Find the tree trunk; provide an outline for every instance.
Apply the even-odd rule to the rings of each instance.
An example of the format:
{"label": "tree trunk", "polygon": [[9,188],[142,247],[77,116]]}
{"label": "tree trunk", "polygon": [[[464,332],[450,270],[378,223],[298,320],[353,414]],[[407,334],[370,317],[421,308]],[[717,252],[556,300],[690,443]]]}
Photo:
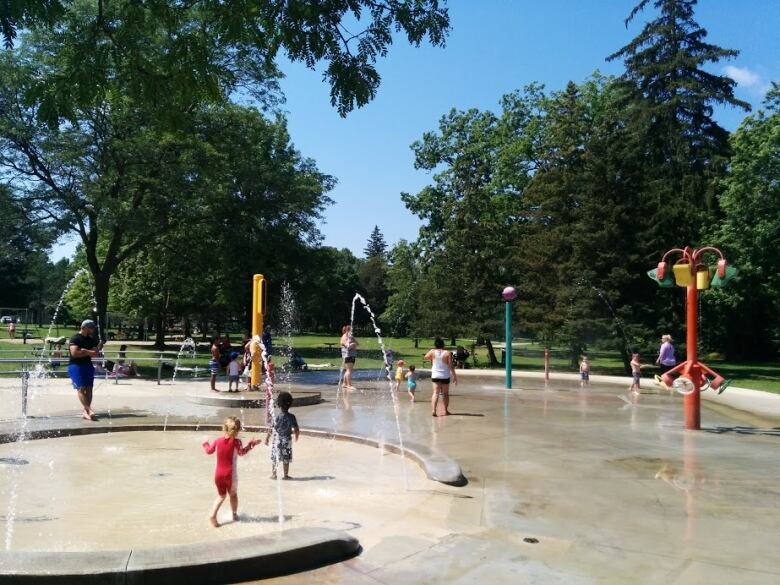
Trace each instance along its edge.
{"label": "tree trunk", "polygon": [[631,374],[631,367],[630,365],[631,357],[625,345],[622,344],[620,348],[620,352],[626,374]]}
{"label": "tree trunk", "polygon": [[158,313],[155,318],[156,336],[154,345],[155,349],[161,350],[165,350],[165,332],[164,317],[166,316],[162,313]]}
{"label": "tree trunk", "polygon": [[419,338],[415,337],[414,340],[414,347],[415,349],[419,349]]}
{"label": "tree trunk", "polygon": [[93,272],[92,276],[94,284],[95,308],[94,306],[96,320],[99,327],[101,341],[105,342],[107,337],[106,333],[107,319],[107,309],[109,286],[109,277],[102,273],[94,274]]}
{"label": "tree trunk", "polygon": [[570,364],[572,368],[579,369],[579,360],[581,354],[582,356],[584,349],[580,345],[572,344],[570,348]]}
{"label": "tree trunk", "polygon": [[488,354],[489,366],[492,367],[500,365],[500,363],[497,358],[492,343],[489,339],[485,339],[485,343]]}
{"label": "tree trunk", "polygon": [[451,339],[451,346],[454,347],[456,346],[457,342],[456,337],[452,336]]}

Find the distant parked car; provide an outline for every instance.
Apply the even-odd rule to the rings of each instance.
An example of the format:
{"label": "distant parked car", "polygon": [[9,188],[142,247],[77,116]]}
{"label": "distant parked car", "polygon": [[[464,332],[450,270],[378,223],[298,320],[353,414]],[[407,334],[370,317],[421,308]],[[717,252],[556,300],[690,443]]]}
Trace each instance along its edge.
{"label": "distant parked car", "polygon": [[10,323],[14,321],[14,318],[11,316],[6,316],[8,315],[0,317],[0,323],[5,324],[6,324]]}

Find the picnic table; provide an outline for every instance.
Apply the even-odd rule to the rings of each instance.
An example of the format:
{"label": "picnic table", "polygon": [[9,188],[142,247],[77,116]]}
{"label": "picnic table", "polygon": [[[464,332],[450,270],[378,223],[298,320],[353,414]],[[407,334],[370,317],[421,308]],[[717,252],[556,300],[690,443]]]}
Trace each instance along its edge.
{"label": "picnic table", "polygon": [[326,342],[322,345],[324,345],[328,346],[329,352],[331,352],[333,351],[333,347],[337,344],[334,342]]}

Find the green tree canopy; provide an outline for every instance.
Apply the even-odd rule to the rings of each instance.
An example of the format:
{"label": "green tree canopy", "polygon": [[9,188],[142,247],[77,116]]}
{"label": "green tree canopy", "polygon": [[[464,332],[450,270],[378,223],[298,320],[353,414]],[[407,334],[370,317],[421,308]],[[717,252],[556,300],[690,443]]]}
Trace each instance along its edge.
{"label": "green tree canopy", "polygon": [[161,118],[170,121],[208,101],[221,101],[236,90],[247,91],[263,102],[273,97],[279,72],[276,63],[279,52],[312,68],[323,62],[325,79],[330,83],[332,104],[342,116],[374,98],[381,80],[375,62],[386,55],[396,33],[403,34],[408,42],[416,46],[426,39],[434,45],[443,45],[449,28],[448,12],[438,0],[332,0],[327,2],[256,0],[243,0],[239,2],[154,0],[13,0],[5,3],[0,22],[0,33],[9,47],[21,27],[32,30],[40,38],[51,38],[50,58],[58,66],[42,70],[36,84],[25,88],[25,99],[42,103],[37,115],[49,122],[73,117],[79,108],[92,107],[107,99],[126,98],[156,106]]}
{"label": "green tree canopy", "polygon": [[780,347],[780,257],[777,252],[780,248],[780,84],[774,82],[765,99],[764,109],[746,119],[731,137],[733,153],[719,202],[725,216],[710,229],[709,234],[725,251],[728,259],[741,269],[740,277],[726,288],[708,293],[706,300],[708,310],[705,316],[717,317],[708,321],[708,326],[713,329],[713,342],[730,354],[738,356],[774,356]]}

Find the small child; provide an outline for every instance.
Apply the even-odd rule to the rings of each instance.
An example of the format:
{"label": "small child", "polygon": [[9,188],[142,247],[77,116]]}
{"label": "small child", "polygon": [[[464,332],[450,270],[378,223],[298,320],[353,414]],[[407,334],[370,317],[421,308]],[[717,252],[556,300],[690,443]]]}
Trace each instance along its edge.
{"label": "small child", "polygon": [[[230,360],[226,367],[228,380],[228,392],[239,392],[239,383],[241,367],[239,363],[238,356],[239,356],[238,352],[230,352]],[[231,389],[235,383],[235,390]]]}
{"label": "small child", "polygon": [[583,355],[580,364],[579,370],[581,377],[580,386],[583,387],[589,385],[589,374],[590,368],[588,358],[586,355]]}
{"label": "small child", "polygon": [[213,506],[209,519],[213,527],[218,527],[217,514],[228,492],[230,496],[230,502],[234,521],[238,521],[237,509],[238,505],[237,487],[238,479],[237,471],[234,466],[236,454],[243,456],[258,444],[260,440],[251,440],[245,448],[237,437],[241,429],[241,421],[236,417],[228,417],[223,424],[223,436],[214,440],[213,445],[205,440],[202,445],[206,453],[210,455],[217,451],[217,462],[214,479],[218,494]]}
{"label": "small child", "polygon": [[393,391],[399,391],[400,384],[404,377],[404,360],[400,359],[397,363],[397,366],[393,383]]}
{"label": "small child", "polygon": [[251,375],[252,361],[251,346],[252,340],[245,341],[243,352],[243,368],[242,375],[244,378],[246,386],[246,391],[250,391],[253,390],[251,383]]}
{"label": "small child", "polygon": [[62,351],[62,343],[56,343],[51,354],[51,364],[53,369],[57,368],[61,365]]}
{"label": "small child", "polygon": [[417,375],[415,371],[415,365],[410,365],[408,373],[406,374],[408,394],[409,394],[411,402],[415,402],[415,393],[417,385]]}
{"label": "small child", "polygon": [[294,432],[296,443],[299,437],[299,429],[296,417],[289,410],[294,400],[289,392],[281,391],[278,396],[276,401],[281,411],[274,419],[273,424],[266,437],[265,442],[267,446],[273,430],[273,443],[271,451],[272,472],[271,479],[277,479],[277,466],[280,461],[283,465],[283,479],[289,479],[289,465],[292,460],[292,436]]}
{"label": "small child", "polygon": [[638,395],[640,391],[641,369],[646,366],[641,364],[639,356],[639,353],[632,353],[632,359],[630,363],[632,371],[632,375],[633,379],[632,384],[629,391]]}

